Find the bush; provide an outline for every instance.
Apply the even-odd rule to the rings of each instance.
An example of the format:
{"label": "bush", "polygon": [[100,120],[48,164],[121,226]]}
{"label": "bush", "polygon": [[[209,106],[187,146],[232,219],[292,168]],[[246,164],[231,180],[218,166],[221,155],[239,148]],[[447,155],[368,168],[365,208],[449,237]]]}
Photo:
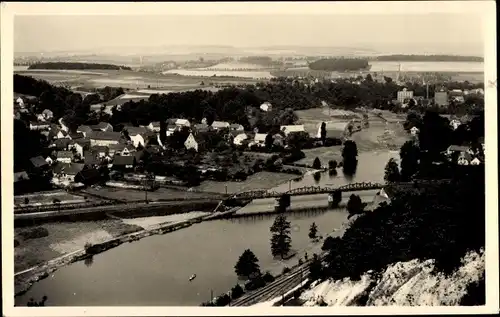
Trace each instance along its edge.
{"label": "bush", "polygon": [[316,169],[321,169],[321,163],[318,157],[316,157],[313,163],[312,167]]}
{"label": "bush", "polygon": [[286,274],[290,272],[292,270],[290,268],[286,267],[284,267],[282,271],[282,274]]}
{"label": "bush", "polygon": [[231,290],[231,297],[232,299],[236,299],[240,297],[244,294],[244,291],[242,287],[238,284],[236,284]]}
{"label": "bush", "polygon": [[227,294],[224,294],[220,296],[215,300],[215,306],[224,306],[228,305],[231,301],[231,297]]}
{"label": "bush", "polygon": [[30,229],[20,232],[19,235],[20,236],[25,240],[40,238],[45,237],[49,235],[49,233],[47,229],[42,227],[38,227]]}
{"label": "bush", "polygon": [[55,198],[54,198],[52,202],[54,204],[59,204],[61,201],[59,199]]}
{"label": "bush", "polygon": [[262,279],[263,277],[263,279],[266,283],[270,283],[274,281],[275,279],[275,277],[271,274],[269,273],[271,272],[267,272],[263,275]]}
{"label": "bush", "polygon": [[262,277],[258,277],[260,278],[256,278],[249,281],[245,284],[245,288],[247,291],[251,291],[265,286],[266,284],[266,283]]}

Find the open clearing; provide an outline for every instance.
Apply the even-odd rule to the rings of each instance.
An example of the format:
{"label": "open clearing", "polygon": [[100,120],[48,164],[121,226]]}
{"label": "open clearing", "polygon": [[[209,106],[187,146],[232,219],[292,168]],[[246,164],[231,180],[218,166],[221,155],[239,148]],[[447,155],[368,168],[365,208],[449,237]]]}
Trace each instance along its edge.
{"label": "open clearing", "polygon": [[172,74],[166,74],[121,70],[99,70],[99,72],[86,71],[80,72],[70,72],[63,70],[53,70],[39,71],[27,70],[25,71],[16,71],[15,73],[21,75],[30,76],[37,79],[45,80],[53,84],[67,84],[73,86],[82,86],[90,88],[102,88],[106,86],[118,86],[127,89],[150,89],[154,88],[163,89],[174,89],[204,88],[200,85],[203,81],[207,86],[211,83],[216,84],[220,83],[231,84],[256,83],[257,80],[249,78],[241,78],[213,77],[209,78],[198,76],[183,76]]}
{"label": "open clearing", "polygon": [[[14,196],[14,202],[15,206],[31,206],[42,205],[53,204],[54,199],[60,200],[60,204],[71,203],[79,203],[87,201],[90,201],[90,199],[86,200],[83,196],[75,195],[69,193],[65,191],[53,191],[44,193],[43,192],[32,194]],[[27,198],[28,200],[28,204],[25,204]]]}
{"label": "open clearing", "polygon": [[269,189],[293,179],[300,177],[301,176],[282,173],[275,173],[263,171],[264,172],[259,172],[248,177],[247,180],[240,182],[236,182],[232,181],[228,182],[205,181],[195,189],[203,191],[225,193],[227,187],[227,193],[232,194],[247,191],[261,189]]}
{"label": "open clearing", "polygon": [[195,211],[191,212],[179,214],[175,214],[166,216],[164,216],[141,217],[137,218],[123,219],[123,222],[127,224],[137,225],[143,228],[147,229],[151,229],[160,224],[181,222],[184,221],[203,216],[209,215],[209,212]]}
{"label": "open clearing", "polygon": [[15,271],[17,272],[50,260],[68,253],[83,249],[86,243],[96,243],[101,242],[111,237],[116,237],[126,233],[136,231],[143,228],[135,225],[125,223],[120,220],[103,220],[99,221],[79,222],[66,222],[45,224],[40,226],[48,230],[49,236],[26,240],[23,241],[18,235],[22,231],[30,230],[32,228],[15,228],[14,233],[20,245],[14,248],[14,257]]}
{"label": "open clearing", "polygon": [[[90,188],[86,189],[86,192],[111,199],[125,200],[129,202],[141,202],[145,201],[145,192],[138,190],[103,187],[99,188],[101,189]],[[151,192],[147,192],[147,197],[149,201],[156,201],[170,199],[194,199],[213,198],[210,194],[194,192],[190,192],[185,190],[181,190],[164,188],[159,188],[156,190]]]}

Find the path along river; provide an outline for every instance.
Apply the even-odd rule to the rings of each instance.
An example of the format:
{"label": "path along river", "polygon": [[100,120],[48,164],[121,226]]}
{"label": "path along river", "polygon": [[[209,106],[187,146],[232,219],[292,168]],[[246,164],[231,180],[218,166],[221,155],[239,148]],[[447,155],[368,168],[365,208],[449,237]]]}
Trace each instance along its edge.
{"label": "path along river", "polygon": [[[204,222],[164,235],[151,236],[135,242],[122,245],[93,257],[92,261],[81,261],[61,268],[45,279],[38,282],[25,294],[15,298],[16,305],[25,305],[30,298],[40,299],[44,295],[48,296],[47,306],[195,306],[210,299],[212,289],[215,296],[229,290],[237,281],[234,271],[234,266],[238,258],[245,249],[250,248],[258,257],[260,266],[263,271],[269,270],[275,274],[281,271],[283,264],[273,259],[270,253],[270,228],[275,216],[269,215]],[[305,175],[301,181],[291,181],[292,188],[316,185],[333,186],[362,181],[383,182],[384,166],[391,157],[398,158],[398,152],[360,152],[358,168],[355,176],[351,179],[344,177],[340,169],[337,176],[331,176],[327,173],[322,173],[319,181],[311,175]],[[315,221],[318,226],[320,234],[325,234],[341,227],[347,216],[344,210],[291,213],[288,218],[292,225],[292,248],[299,250],[312,247],[308,237],[309,226]],[[273,189],[279,191],[286,191],[291,184],[285,183]],[[198,276],[191,282],[187,281],[194,272]],[[292,259],[289,265],[295,265],[298,259]],[[251,203],[247,208],[254,208]]]}

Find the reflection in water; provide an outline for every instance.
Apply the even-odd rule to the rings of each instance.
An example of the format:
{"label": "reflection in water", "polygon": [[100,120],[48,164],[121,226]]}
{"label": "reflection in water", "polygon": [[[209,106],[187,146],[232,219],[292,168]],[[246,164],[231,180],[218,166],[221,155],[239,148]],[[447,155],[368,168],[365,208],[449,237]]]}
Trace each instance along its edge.
{"label": "reflection in water", "polygon": [[356,160],[349,161],[351,160],[344,162],[343,167],[343,173],[346,179],[347,179],[350,181],[353,179],[357,169],[358,163],[358,161]]}
{"label": "reflection in water", "polygon": [[321,178],[321,172],[318,172],[314,173],[313,177],[316,184],[318,184],[320,182]]}
{"label": "reflection in water", "polygon": [[330,178],[333,178],[337,176],[338,174],[336,169],[330,169],[328,175],[329,173]]}
{"label": "reflection in water", "polygon": [[93,263],[93,256],[89,256],[91,257],[88,257],[84,259],[84,263],[87,267],[91,267]]}

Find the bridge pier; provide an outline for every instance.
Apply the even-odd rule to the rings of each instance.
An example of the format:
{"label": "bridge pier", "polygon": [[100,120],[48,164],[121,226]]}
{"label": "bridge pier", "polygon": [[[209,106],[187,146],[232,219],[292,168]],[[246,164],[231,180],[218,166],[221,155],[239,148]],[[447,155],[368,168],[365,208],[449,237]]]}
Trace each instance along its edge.
{"label": "bridge pier", "polygon": [[331,192],[328,194],[328,206],[331,208],[337,208],[342,199],[342,195],[340,190],[336,190]]}

